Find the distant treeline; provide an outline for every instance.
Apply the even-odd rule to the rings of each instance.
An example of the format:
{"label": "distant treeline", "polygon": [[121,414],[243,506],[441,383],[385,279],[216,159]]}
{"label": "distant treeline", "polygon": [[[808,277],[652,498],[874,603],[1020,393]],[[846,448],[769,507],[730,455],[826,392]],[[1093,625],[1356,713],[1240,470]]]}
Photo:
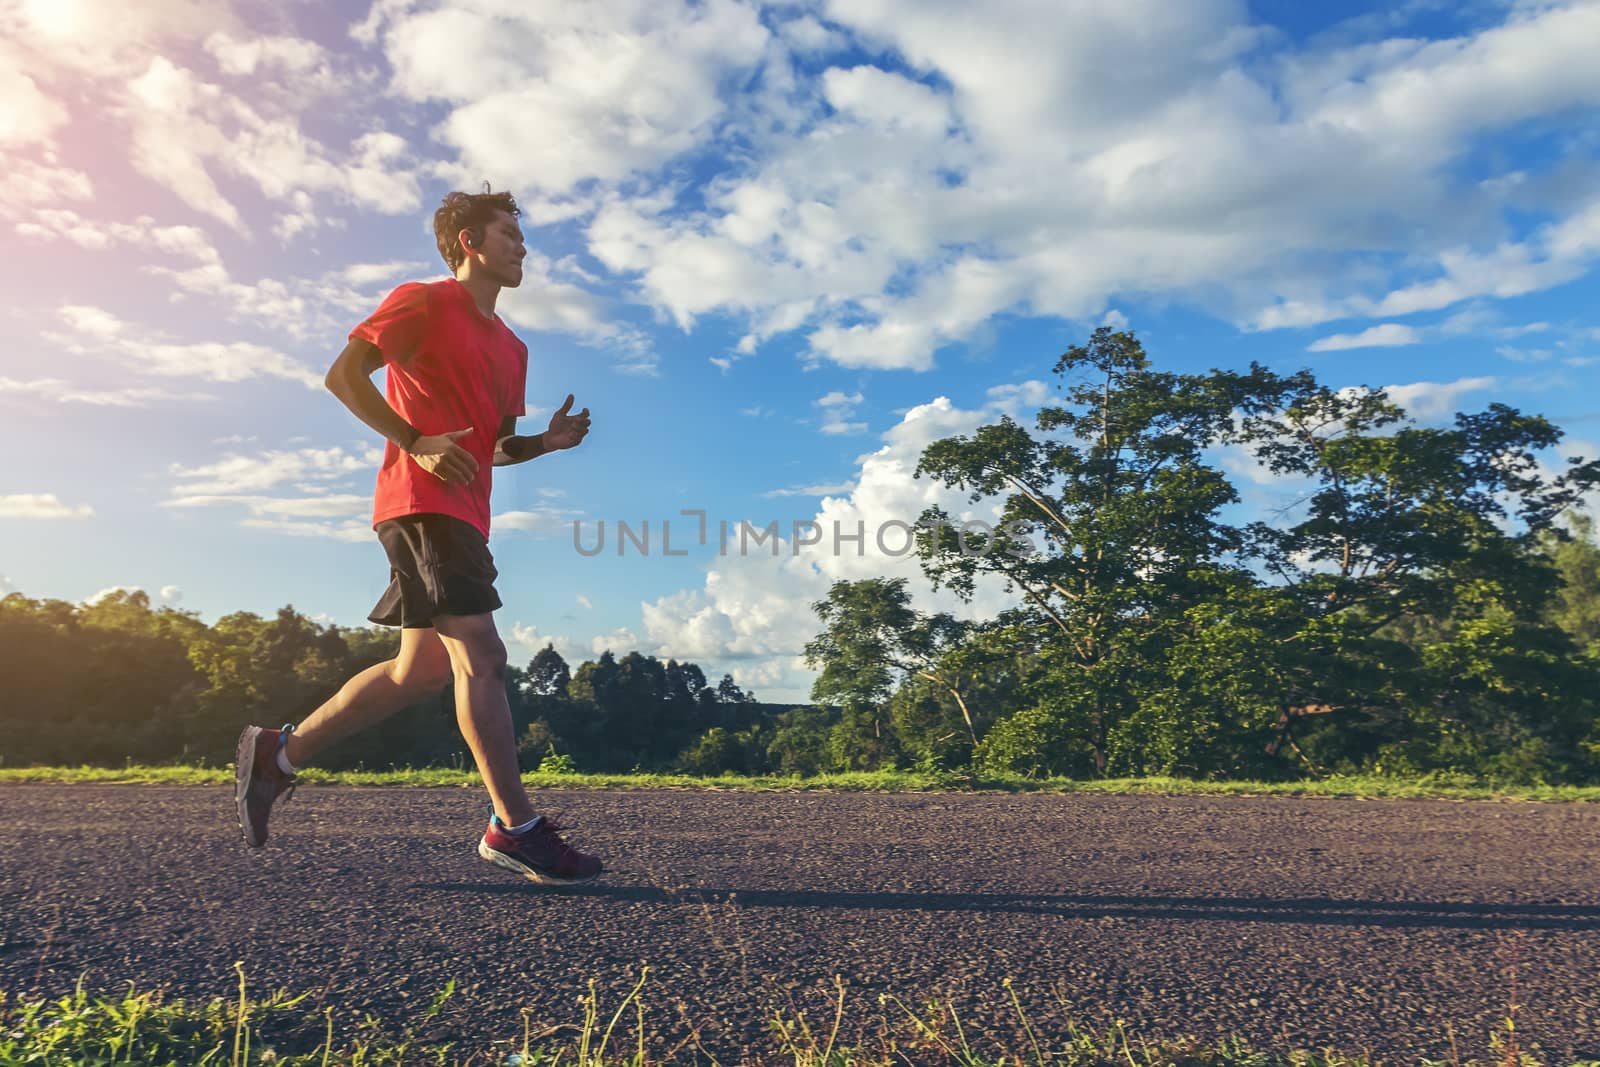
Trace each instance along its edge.
{"label": "distant treeline", "polygon": [[[288,606],[269,619],[250,613],[231,613],[208,627],[195,613],[152,606],[146,593],[117,591],[89,605],[11,595],[0,601],[0,762],[4,765],[226,762],[243,725],[299,721],[336,692],[349,677],[398,653],[398,630],[321,626]],[[509,666],[505,683],[526,766],[532,770],[553,753],[595,772],[687,768],[715,771],[708,754],[720,753],[726,767],[742,766],[719,740],[763,729],[781,733],[789,707],[758,703],[728,676],[711,685],[699,666],[630,653],[618,659],[608,652],[573,671],[549,645],[523,667]],[[453,688],[327,750],[316,762],[329,769],[447,766],[470,766],[470,756],[456,729]]]}
{"label": "distant treeline", "polygon": [[[915,549],[925,578],[966,598],[1003,582],[1015,605],[994,618],[967,620],[916,611],[904,577],[837,582],[817,604],[818,634],[803,650],[818,675],[808,706],[762,705],[726,676],[712,686],[698,666],[631,652],[570,666],[549,646],[505,678],[526,766],[570,766],[578,770],[791,773],[906,767],[962,774],[1285,778],[1343,772],[1413,775],[1445,771],[1518,782],[1600,782],[1600,551],[1580,504],[1600,492],[1600,460],[1559,459],[1560,429],[1499,403],[1442,427],[1416,425],[1381,389],[1323,387],[1309,373],[1156,371],[1132,334],[1101,330],[1054,362],[1060,392],[1027,429],[1009,417],[926,447],[916,475],[967,495],[992,524],[961,523],[934,507],[921,516]],[[301,719],[354,674],[398,651],[396,631],[318,626],[287,606],[272,620],[240,612],[208,626],[191,613],[152,608],[143,593],[116,593],[90,606],[11,595],[0,602],[0,759],[6,764],[228,759],[239,727]],[[325,754],[324,767],[465,765],[449,690]],[[1230,522],[1242,497],[1229,475],[1246,477],[1264,521]]]}

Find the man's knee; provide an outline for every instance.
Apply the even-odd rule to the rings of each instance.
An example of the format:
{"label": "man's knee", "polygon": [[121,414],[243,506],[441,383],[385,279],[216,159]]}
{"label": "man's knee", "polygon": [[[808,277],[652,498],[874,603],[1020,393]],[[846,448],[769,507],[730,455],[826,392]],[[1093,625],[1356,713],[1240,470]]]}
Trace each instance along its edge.
{"label": "man's knee", "polygon": [[396,660],[391,672],[396,684],[408,689],[432,693],[444,688],[451,682],[452,666],[449,656],[441,645],[434,650],[409,656],[403,656]]}
{"label": "man's knee", "polygon": [[497,637],[490,640],[467,646],[465,650],[465,671],[470,678],[493,678],[503,681],[506,676],[508,661],[507,651],[503,643]]}
{"label": "man's knee", "polygon": [[469,654],[468,674],[475,678],[498,678],[502,681],[506,680],[506,645],[496,638],[491,645],[478,649]]}
{"label": "man's knee", "polygon": [[485,617],[436,619],[440,634],[447,639],[455,672],[471,679],[495,678],[503,681],[507,673],[507,651],[490,618]]}

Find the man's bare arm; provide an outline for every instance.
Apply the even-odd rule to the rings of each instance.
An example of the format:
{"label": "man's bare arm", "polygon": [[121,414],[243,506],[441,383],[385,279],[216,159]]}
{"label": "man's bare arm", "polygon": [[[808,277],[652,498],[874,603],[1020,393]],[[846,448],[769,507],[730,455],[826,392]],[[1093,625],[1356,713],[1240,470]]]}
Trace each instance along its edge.
{"label": "man's bare arm", "polygon": [[335,360],[325,379],[325,386],[362,422],[393,443],[425,469],[449,484],[469,484],[476,474],[479,465],[472,455],[456,443],[456,439],[471,432],[470,428],[439,435],[424,435],[393,410],[371,380],[371,375],[383,365],[381,350],[362,339],[353,339]]}

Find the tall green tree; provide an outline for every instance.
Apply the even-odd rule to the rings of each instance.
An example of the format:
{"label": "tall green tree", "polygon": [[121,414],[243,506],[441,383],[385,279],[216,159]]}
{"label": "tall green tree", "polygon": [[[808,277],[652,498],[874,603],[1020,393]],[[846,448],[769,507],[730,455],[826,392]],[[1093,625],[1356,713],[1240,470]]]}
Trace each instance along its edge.
{"label": "tall green tree", "polygon": [[[1514,752],[1548,752],[1558,762],[1569,762],[1593,712],[1579,675],[1573,673],[1570,641],[1548,622],[1547,610],[1561,579],[1538,547],[1543,537],[1559,536],[1556,521],[1600,476],[1600,464],[1571,461],[1552,467],[1544,457],[1563,436],[1549,421],[1497,404],[1443,428],[1413,425],[1380,389],[1327,389],[1304,374],[1289,380],[1277,406],[1245,415],[1238,437],[1273,473],[1308,484],[1304,509],[1280,524],[1254,523],[1249,530],[1250,551],[1284,595],[1296,625],[1279,643],[1277,683],[1298,712],[1336,710],[1312,726],[1329,757],[1358,760],[1388,750],[1392,766],[1454,768],[1520,758]],[[1350,747],[1364,738],[1377,746],[1366,753]]]}
{"label": "tall green tree", "polygon": [[1039,671],[1030,683],[1027,704],[985,738],[984,759],[997,768],[1105,774],[1119,731],[1139,706],[1139,694],[1168,620],[1205,596],[1242,543],[1239,531],[1218,518],[1222,508],[1238,499],[1226,476],[1207,461],[1206,449],[1231,433],[1235,409],[1255,409],[1271,401],[1275,383],[1269,375],[1187,375],[1155,371],[1134,335],[1101,328],[1086,345],[1072,348],[1054,364],[1062,402],[1039,410],[1033,433],[1007,417],[972,434],[936,441],[923,452],[917,474],[970,493],[971,501],[1001,498],[999,528],[960,535],[942,508],[925,512],[919,547],[927,575],[969,597],[981,575],[999,578],[1024,598],[1026,616],[1041,630]]}
{"label": "tall green tree", "polygon": [[[901,741],[925,759],[948,751],[941,707],[952,703],[970,751],[979,741],[979,726],[968,698],[995,654],[994,642],[978,638],[979,629],[946,613],[921,613],[912,606],[904,578],[834,582],[826,598],[812,605],[825,629],[804,648],[808,665],[820,672],[813,686],[811,699],[874,710],[875,732],[881,732],[881,716],[876,715],[893,692],[906,691],[898,716],[891,716]],[[914,694],[905,683],[917,681]]]}

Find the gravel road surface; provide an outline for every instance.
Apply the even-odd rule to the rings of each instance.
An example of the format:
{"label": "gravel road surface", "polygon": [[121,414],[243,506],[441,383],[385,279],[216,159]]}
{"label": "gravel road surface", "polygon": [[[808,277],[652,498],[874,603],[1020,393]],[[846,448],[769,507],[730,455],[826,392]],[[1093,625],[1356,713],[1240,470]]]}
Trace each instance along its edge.
{"label": "gravel road surface", "polygon": [[1389,1060],[1448,1055],[1451,1025],[1466,1056],[1489,1057],[1487,1034],[1505,1015],[1515,981],[1519,1029],[1548,1063],[1600,1058],[1600,806],[1266,798],[543,791],[538,803],[577,824],[576,843],[607,858],[611,871],[591,885],[552,890],[519,880],[475,856],[486,804],[476,790],[305,788],[275,815],[268,847],[250,852],[239,839],[227,787],[0,785],[0,989],[12,994],[66,993],[84,975],[90,988],[164,987],[184,997],[230,995],[241,959],[254,989],[310,990],[348,1019],[360,1011],[391,1021],[416,1019],[451,978],[458,991],[421,1033],[479,1048],[521,1040],[524,1008],[535,1027],[575,1023],[590,979],[613,1006],[648,962],[647,1019],[663,1052],[690,1031],[726,1065],[775,1051],[763,1023],[773,1006],[793,1005],[830,1024],[833,976],[848,981],[847,1027],[881,1017],[879,994],[953,1000],[966,1023],[1010,1042],[1018,1027],[1002,981],[1010,976],[1040,1030],[1058,1034],[1069,1017],[1094,1026],[1122,1018],[1136,1034],[1245,1037],[1262,1047],[1366,1049]]}

